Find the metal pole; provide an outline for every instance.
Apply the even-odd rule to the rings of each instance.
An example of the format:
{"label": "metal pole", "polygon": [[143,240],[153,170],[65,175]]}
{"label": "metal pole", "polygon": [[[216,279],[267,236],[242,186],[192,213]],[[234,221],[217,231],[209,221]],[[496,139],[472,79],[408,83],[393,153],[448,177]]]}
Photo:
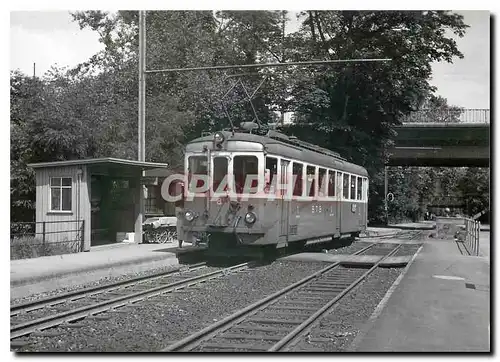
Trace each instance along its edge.
{"label": "metal pole", "polygon": [[[145,11],[139,11],[139,93],[138,116],[138,160],[144,162],[145,160],[145,121],[146,101],[145,103],[146,89],[146,15]],[[139,244],[142,243],[144,206],[144,195],[142,181],[142,176],[144,176],[144,172],[142,171],[139,176],[136,190],[139,194],[137,200],[137,205],[136,218],[134,232],[134,241]]]}
{"label": "metal pole", "polygon": [[388,215],[388,202],[387,198],[388,192],[388,166],[385,166],[384,186],[384,199],[385,217],[387,226],[389,224]]}
{"label": "metal pole", "polygon": [[138,161],[145,161],[145,107],[146,67],[146,31],[145,27],[146,23],[145,15],[145,11],[139,11],[139,96],[138,129]]}

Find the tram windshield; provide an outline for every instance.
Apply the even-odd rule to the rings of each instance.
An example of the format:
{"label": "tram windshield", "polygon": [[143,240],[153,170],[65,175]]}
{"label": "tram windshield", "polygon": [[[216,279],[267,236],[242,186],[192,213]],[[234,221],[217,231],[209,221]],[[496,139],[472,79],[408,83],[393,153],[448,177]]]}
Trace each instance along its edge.
{"label": "tram windshield", "polygon": [[258,181],[258,159],[256,156],[244,155],[234,156],[233,163],[233,168],[235,187],[235,192],[238,194],[247,193],[252,194],[257,193]]}
{"label": "tram windshield", "polygon": [[214,192],[219,192],[227,190],[227,183],[228,161],[228,157],[213,157],[213,169],[212,173],[213,181],[212,188]]}
{"label": "tram windshield", "polygon": [[190,156],[188,159],[188,190],[192,192],[196,192],[205,187],[207,181],[208,167],[208,160],[206,156]]}

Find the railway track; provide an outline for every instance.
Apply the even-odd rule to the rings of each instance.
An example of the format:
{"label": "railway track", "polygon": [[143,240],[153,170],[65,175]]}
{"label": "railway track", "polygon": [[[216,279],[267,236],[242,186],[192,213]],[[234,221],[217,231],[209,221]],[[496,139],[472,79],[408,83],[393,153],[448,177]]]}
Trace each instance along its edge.
{"label": "railway track", "polygon": [[[120,308],[161,294],[175,291],[232,273],[242,271],[252,266],[251,261],[211,272],[186,278],[183,274],[201,269],[206,267],[205,263],[194,265],[187,270],[179,269],[168,272],[97,287],[67,293],[27,303],[24,303],[11,307],[11,328],[10,332],[11,346],[15,347],[17,345],[11,340],[50,328],[74,322],[87,317],[96,316],[104,312],[115,311]],[[177,274],[177,280],[170,280]],[[161,280],[166,278],[170,279],[166,282]],[[43,314],[37,313],[33,316],[37,310]],[[153,285],[146,285],[151,281]],[[75,307],[74,302],[79,303]]]}
{"label": "railway track", "polygon": [[55,306],[64,303],[83,299],[83,298],[96,296],[108,292],[112,292],[142,283],[164,278],[173,277],[181,274],[182,273],[195,271],[206,267],[206,263],[203,262],[184,268],[179,267],[165,272],[155,274],[103,285],[68,292],[32,301],[21,303],[11,306],[10,311],[10,316],[11,318],[21,314],[31,312],[45,308]]}
{"label": "railway track", "polygon": [[[389,246],[380,260],[370,268],[347,268],[335,263],[267,297],[240,310],[218,322],[166,347],[163,352],[184,351],[284,351],[295,344],[316,320],[327,314],[337,305],[339,301],[375,270],[384,259],[397,253],[402,244],[394,244]],[[352,255],[360,255],[375,247],[376,243],[357,251]]]}

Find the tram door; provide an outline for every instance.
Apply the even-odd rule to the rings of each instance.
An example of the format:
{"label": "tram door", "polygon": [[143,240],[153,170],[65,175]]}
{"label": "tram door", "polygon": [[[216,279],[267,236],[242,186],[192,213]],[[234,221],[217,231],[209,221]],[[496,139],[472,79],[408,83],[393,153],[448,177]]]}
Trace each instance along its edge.
{"label": "tram door", "polygon": [[290,201],[287,195],[288,188],[287,186],[285,190],[283,185],[288,185],[288,170],[290,165],[290,161],[282,159],[280,165],[280,183],[282,189],[280,192],[280,209],[281,213],[280,224],[280,236],[285,236],[285,240],[288,241],[289,222],[290,206]]}
{"label": "tram door", "polygon": [[342,175],[344,175],[340,172],[336,172],[336,200],[337,198],[336,206],[337,204],[336,211],[336,231],[340,233],[341,231],[341,223],[342,205],[343,185],[342,181],[343,179]]}

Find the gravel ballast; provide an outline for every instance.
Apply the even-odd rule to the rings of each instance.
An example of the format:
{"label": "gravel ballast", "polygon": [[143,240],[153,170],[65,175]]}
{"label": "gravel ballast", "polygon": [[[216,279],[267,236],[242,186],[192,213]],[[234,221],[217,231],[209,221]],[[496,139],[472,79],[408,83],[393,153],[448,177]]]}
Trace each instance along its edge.
{"label": "gravel ballast", "polygon": [[106,313],[110,318],[105,320],[87,319],[78,323],[84,325],[78,328],[58,327],[51,329],[55,334],[62,333],[53,337],[28,337],[32,343],[19,349],[20,352],[92,351],[99,352],[147,352],[161,350],[171,343],[207,326],[258,300],[263,298],[327,266],[329,264],[308,262],[306,263],[277,261],[269,265],[261,266],[247,271],[229,275],[198,285],[194,288],[155,297],[128,307],[124,310],[112,313]]}
{"label": "gravel ballast", "polygon": [[[22,313],[16,316],[11,316],[11,324],[17,325],[29,321],[46,316],[48,314],[55,314],[64,311],[85,306],[88,306],[100,302],[110,300],[117,297],[117,296],[106,291],[98,293],[71,301],[68,300],[50,307],[48,307],[32,311],[28,313]],[[141,291],[147,288],[153,288],[162,285],[170,284],[175,282],[180,281],[197,276],[206,274],[224,269],[220,267],[201,267],[203,268],[186,271],[178,272],[164,276],[144,280],[128,286],[117,289],[113,289],[111,293],[121,292],[125,293],[123,295]]]}
{"label": "gravel ballast", "polygon": [[307,351],[340,352],[345,350],[352,342],[358,333],[363,327],[387,291],[403,270],[402,268],[378,268],[364,281],[353,291],[344,297],[336,308],[328,315],[320,319],[308,334],[297,343],[290,351]]}
{"label": "gravel ballast", "polygon": [[149,276],[160,273],[168,272],[176,269],[180,267],[179,265],[168,265],[166,266],[156,267],[137,272],[131,272],[125,273],[119,276],[107,276],[91,282],[85,283],[74,283],[74,285],[45,292],[27,295],[27,296],[21,298],[11,299],[10,305],[15,305],[26,302],[33,301],[60,294],[72,291],[104,285],[124,281],[131,280],[138,277]]}
{"label": "gravel ballast", "polygon": [[170,270],[179,267],[178,259],[174,258],[168,258],[164,260],[145,263],[113,267],[86,272],[78,272],[70,275],[60,276],[36,283],[17,286],[11,286],[11,304],[23,300],[30,300],[44,296],[57,294],[63,291],[68,291],[82,288],[88,286],[95,286],[100,284],[129,279],[139,276],[147,275]]}
{"label": "gravel ballast", "polygon": [[402,245],[395,255],[396,256],[411,256],[417,252],[421,245],[417,244],[404,244],[406,245]]}

